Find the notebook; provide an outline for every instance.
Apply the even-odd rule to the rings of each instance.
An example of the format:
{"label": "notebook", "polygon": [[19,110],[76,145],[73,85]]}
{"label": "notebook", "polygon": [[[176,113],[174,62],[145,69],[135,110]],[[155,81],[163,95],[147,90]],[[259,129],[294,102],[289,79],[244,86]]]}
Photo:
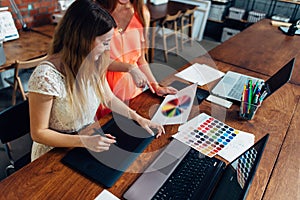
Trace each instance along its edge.
{"label": "notebook", "polygon": [[215,95],[224,98],[240,102],[242,96],[244,83],[245,84],[250,78],[254,84],[257,81],[266,83],[265,84],[265,89],[266,89],[268,94],[267,94],[266,98],[276,91],[278,89],[281,87],[290,80],[294,66],[295,58],[293,58],[285,65],[271,77],[266,81],[264,82],[264,80],[253,77],[238,73],[230,71],[228,71],[225,75],[217,84],[212,90],[211,92]]}
{"label": "notebook", "polygon": [[[128,200],[138,200],[142,197],[145,199],[187,199],[195,200],[208,199],[230,199],[232,200],[245,198],[264,150],[269,134],[267,134],[233,161],[227,165],[222,161],[215,158],[211,158],[207,157],[175,139],[174,138],[145,171],[133,184],[125,193],[123,197]],[[178,171],[196,168],[196,167],[207,167],[206,174],[199,176],[199,169],[197,169],[196,174],[189,178],[185,184],[181,181],[186,179],[184,175],[188,176],[190,172],[179,174],[178,176]],[[190,152],[197,153],[192,159],[200,160],[198,164],[192,165],[188,168],[181,167],[187,164],[186,157],[190,156]],[[204,164],[202,164],[201,160],[205,160]],[[211,163],[208,168],[207,163]],[[201,178],[201,182],[197,180]]]}
{"label": "notebook", "polygon": [[99,134],[99,132],[108,133],[116,137],[117,143],[110,146],[110,150],[98,153],[90,151],[85,148],[75,148],[70,151],[62,158],[61,162],[71,168],[90,179],[100,184],[104,187],[111,187],[119,178],[136,158],[151,142],[154,138],[154,136],[150,135],[146,130],[138,125],[133,121],[120,115],[113,113],[113,118],[102,127],[95,131],[95,134]]}

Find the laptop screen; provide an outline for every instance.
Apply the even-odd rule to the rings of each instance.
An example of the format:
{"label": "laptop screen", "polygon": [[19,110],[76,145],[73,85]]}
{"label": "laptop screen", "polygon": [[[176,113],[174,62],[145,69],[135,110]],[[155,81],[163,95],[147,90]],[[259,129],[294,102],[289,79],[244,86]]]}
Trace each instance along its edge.
{"label": "laptop screen", "polygon": [[268,94],[267,94],[266,98],[269,96],[286,83],[290,80],[294,66],[295,58],[294,58],[291,60],[283,67],[278,71],[271,77],[265,82],[266,89]]}
{"label": "laptop screen", "polygon": [[237,200],[246,198],[249,189],[260,160],[265,146],[269,136],[267,133],[264,137],[257,142],[250,148],[242,154],[233,162],[226,167],[225,171],[214,192],[211,199],[216,200],[226,199]]}

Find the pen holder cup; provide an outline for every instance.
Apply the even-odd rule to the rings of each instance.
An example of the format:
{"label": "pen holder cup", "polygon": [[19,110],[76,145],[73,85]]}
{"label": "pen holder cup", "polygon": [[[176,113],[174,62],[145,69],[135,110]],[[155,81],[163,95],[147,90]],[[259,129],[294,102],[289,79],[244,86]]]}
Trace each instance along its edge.
{"label": "pen holder cup", "polygon": [[256,112],[260,106],[260,105],[255,104],[251,104],[247,102],[241,102],[239,115],[242,119],[246,120],[250,120],[253,119],[254,116]]}

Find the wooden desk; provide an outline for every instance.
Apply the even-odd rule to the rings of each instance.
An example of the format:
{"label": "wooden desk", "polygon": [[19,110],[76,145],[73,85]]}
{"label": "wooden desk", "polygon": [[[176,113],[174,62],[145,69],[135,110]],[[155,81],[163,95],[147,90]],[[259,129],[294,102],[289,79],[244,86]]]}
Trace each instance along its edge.
{"label": "wooden desk", "polygon": [[[297,104],[299,100],[300,89],[292,84],[287,84],[280,89],[266,100],[256,114],[253,120],[249,121],[242,121],[238,119],[238,115],[239,105],[234,105],[228,110],[216,105],[205,101],[198,107],[194,107],[190,117],[195,116],[202,112],[209,114],[235,128],[255,134],[255,141],[261,138],[264,134],[269,133],[270,137],[261,161],[249,192],[247,199],[251,200],[262,198],[278,156],[281,146],[288,131]],[[101,186],[80,175],[60,162],[61,158],[65,155],[68,149],[60,148],[56,148],[17,172],[0,183],[1,196],[6,199],[48,199],[52,198],[65,199],[94,199],[103,189]],[[149,117],[149,110],[151,107],[161,103],[162,99],[152,94],[148,91],[139,96],[130,102],[130,106],[143,116]],[[112,188],[109,189],[112,193],[121,198],[123,194],[138,177],[138,173],[124,173]],[[150,152],[159,149],[167,144],[172,134],[176,133],[178,126],[165,126],[166,134],[152,142],[145,151]],[[264,75],[240,68],[221,62],[216,62],[217,68],[223,71],[233,70],[262,78],[267,78]],[[130,167],[131,170],[136,169],[142,169],[155,158],[156,154],[151,155],[147,154],[139,157]],[[195,60],[201,63],[208,63],[212,62],[206,56]],[[163,83],[170,82],[178,78],[172,76]],[[100,123],[104,123],[109,117],[101,119]],[[85,131],[90,131],[92,127],[88,127]]]}
{"label": "wooden desk", "polygon": [[[20,36],[18,39],[6,42],[4,42],[4,50],[6,57],[6,63],[0,66],[0,69],[9,66],[14,63],[16,59],[22,60],[26,60],[30,59],[46,54],[48,51],[49,45],[51,42],[52,38],[50,37],[34,31],[30,31],[26,32],[22,31],[18,31]],[[54,26],[52,25],[46,25],[48,26],[44,26],[37,28],[42,33],[45,29],[46,33],[50,34],[50,28]]]}
{"label": "wooden desk", "polygon": [[[51,42],[54,31],[54,25],[46,25],[44,26],[38,27],[31,31],[26,32],[22,31],[19,31],[19,38],[15,40],[7,41],[9,42],[4,42],[4,50],[6,58],[6,62],[0,66],[0,73],[13,68],[13,63],[17,60],[27,60],[45,55],[48,51],[50,42]],[[13,75],[13,70],[8,72],[4,72],[7,74],[1,73],[0,76],[0,80],[3,85],[6,84],[3,80],[5,77],[9,77]]]}
{"label": "wooden desk", "polygon": [[151,35],[151,39],[149,55],[149,62],[152,62],[154,58],[155,44],[155,33],[157,24],[166,17],[167,13],[171,15],[175,14],[179,11],[185,12],[188,9],[192,9],[196,7],[194,5],[177,2],[173,1],[169,1],[168,3],[159,5],[155,5],[149,2],[148,0],[147,5],[147,6],[150,12],[151,20],[150,18],[150,23],[151,31],[150,29]]}
{"label": "wooden desk", "polygon": [[300,151],[300,144],[299,146],[300,136],[299,132],[300,126],[299,122],[300,120],[300,98],[298,102],[294,117],[292,119],[291,125],[288,132],[283,144],[280,154],[277,161],[271,178],[263,198],[267,200],[272,199],[282,200],[289,199],[299,199],[300,193],[299,189],[300,181],[300,176],[299,172],[300,168],[300,160],[298,156],[297,156]]}
{"label": "wooden desk", "polygon": [[259,22],[258,22],[226,41],[209,52],[210,56],[215,59],[221,61],[251,70],[267,75],[271,76],[290,60],[294,57],[296,57],[296,61],[291,82],[296,84],[300,84],[300,36],[288,36],[284,34],[276,27],[271,26],[269,19],[265,19]]}
{"label": "wooden desk", "polygon": [[32,28],[34,31],[39,33],[52,39],[53,37],[56,26],[57,25],[51,24],[47,25],[41,26],[40,27],[36,27]]}

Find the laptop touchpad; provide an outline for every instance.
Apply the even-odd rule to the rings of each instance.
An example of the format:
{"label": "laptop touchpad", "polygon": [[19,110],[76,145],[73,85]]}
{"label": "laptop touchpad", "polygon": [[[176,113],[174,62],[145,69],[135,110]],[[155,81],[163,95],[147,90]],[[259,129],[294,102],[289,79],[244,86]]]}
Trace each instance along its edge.
{"label": "laptop touchpad", "polygon": [[168,153],[163,153],[159,159],[154,163],[153,167],[156,171],[157,170],[166,175],[168,175],[176,165],[178,162],[180,160]]}

